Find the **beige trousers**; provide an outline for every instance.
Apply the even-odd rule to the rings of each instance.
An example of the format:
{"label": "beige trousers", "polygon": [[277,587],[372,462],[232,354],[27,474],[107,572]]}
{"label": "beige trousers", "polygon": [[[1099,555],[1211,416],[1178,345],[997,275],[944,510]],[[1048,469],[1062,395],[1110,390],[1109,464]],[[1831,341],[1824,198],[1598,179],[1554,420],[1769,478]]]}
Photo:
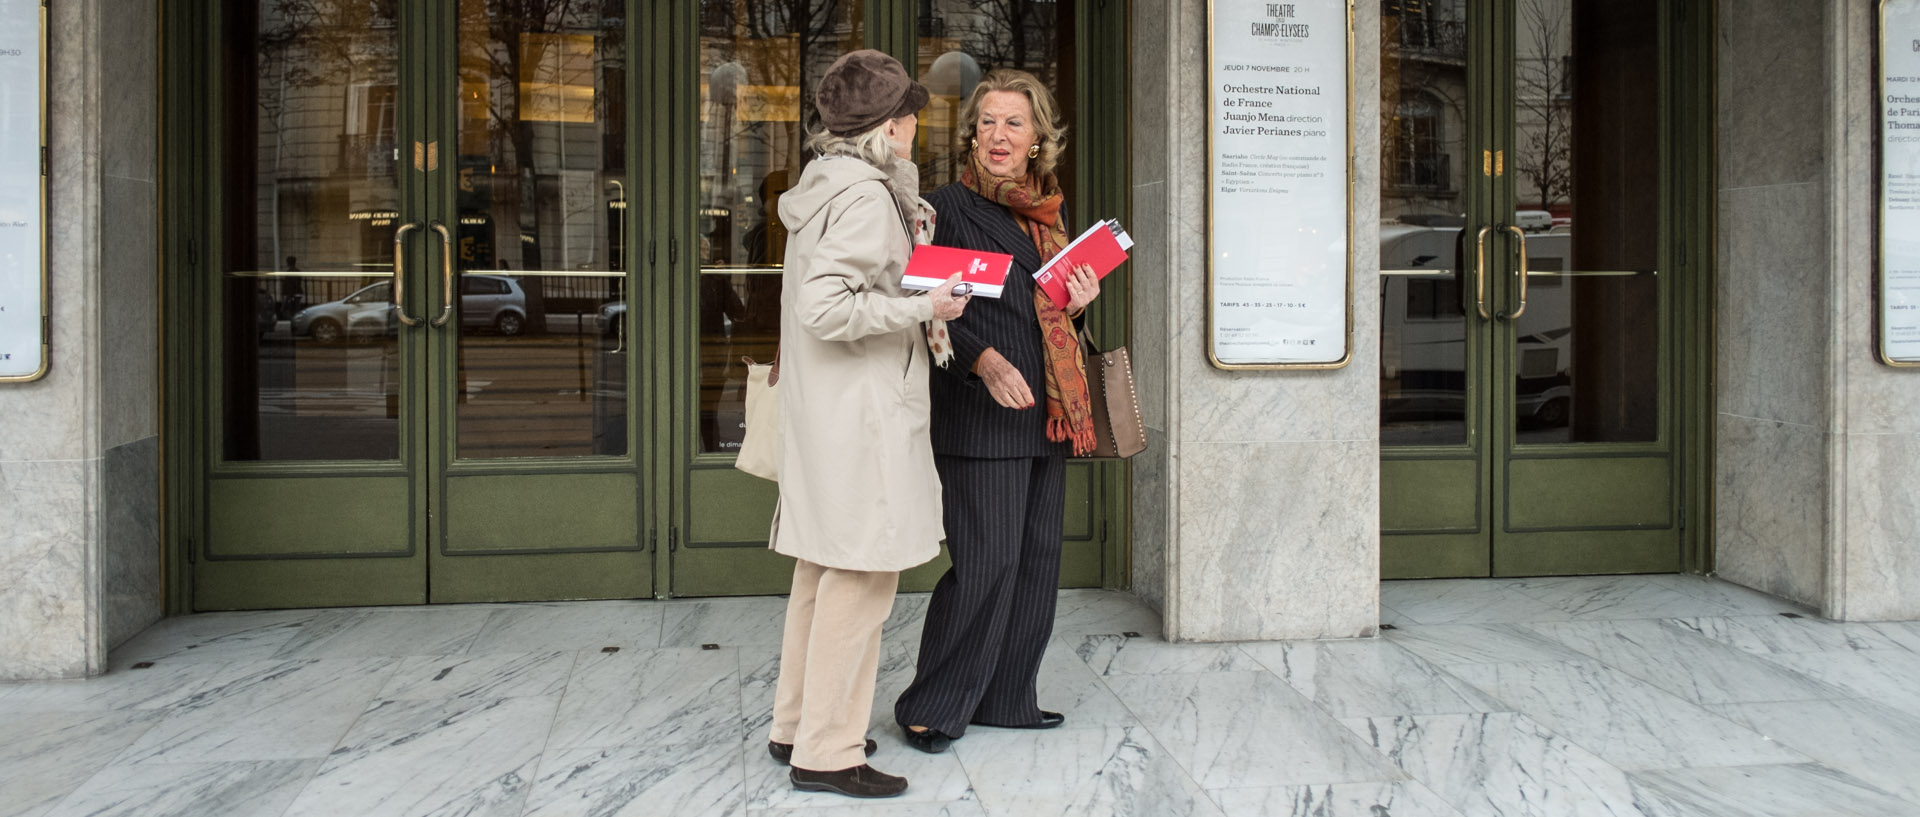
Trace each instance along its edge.
{"label": "beige trousers", "polygon": [[793,744],[792,766],[813,771],[836,771],[866,764],[864,747],[875,688],[882,626],[891,612],[899,573],[840,570],[797,559],[787,611],[769,740]]}

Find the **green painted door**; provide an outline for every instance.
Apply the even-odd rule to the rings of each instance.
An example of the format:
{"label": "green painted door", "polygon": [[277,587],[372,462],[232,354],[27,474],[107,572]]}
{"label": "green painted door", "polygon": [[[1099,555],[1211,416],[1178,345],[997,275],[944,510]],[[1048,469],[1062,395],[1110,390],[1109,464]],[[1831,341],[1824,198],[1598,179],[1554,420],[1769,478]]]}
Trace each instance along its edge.
{"label": "green painted door", "polygon": [[1677,283],[1696,267],[1685,253],[1688,168],[1678,165],[1679,120],[1707,113],[1678,105],[1674,65],[1688,44],[1676,36],[1689,13],[1664,0],[1597,3],[1572,0],[1461,0],[1457,2],[1389,2],[1383,19],[1382,308],[1381,382],[1383,573],[1386,577],[1509,576],[1676,571],[1682,566],[1679,377],[1684,360],[1675,345]]}
{"label": "green painted door", "polygon": [[[1121,41],[1125,11],[1071,2],[1009,11],[943,3],[917,10],[881,0],[510,3],[469,0],[378,3],[238,1],[177,6],[175,87],[214,88],[204,99],[176,97],[182,125],[171,158],[186,210],[206,217],[175,223],[178,308],[171,310],[177,370],[207,373],[173,398],[191,454],[173,461],[192,489],[175,493],[195,609],[777,593],[785,591],[791,563],[764,550],[775,486],[731,469],[745,396],[741,357],[770,358],[776,337],[784,230],[775,214],[780,193],[798,179],[811,84],[839,52],[875,46],[914,60],[938,99],[920,133],[928,188],[951,179],[953,103],[985,65],[1027,66],[1060,87],[1078,130],[1114,133],[1095,118],[1123,116],[1123,88],[1104,78],[1111,56],[1075,62],[1076,41]],[[1123,527],[1106,522],[1124,508],[1124,464],[1080,461],[1071,468],[1064,585],[1091,586],[1125,577]],[[1124,137],[1085,140],[1065,182],[1092,211],[1124,215]],[[1103,342],[1124,343],[1124,283],[1093,315]],[[929,588],[940,564],[909,574],[907,589]]]}
{"label": "green painted door", "polygon": [[[1027,69],[1057,90],[1074,133],[1106,135],[1077,140],[1061,182],[1090,213],[1124,215],[1124,128],[1106,124],[1124,117],[1124,88],[1110,78],[1124,73],[1111,48],[1076,60],[1084,42],[1114,44],[1124,39],[1125,4],[932,2],[915,4],[846,0],[796,4],[735,0],[702,0],[675,5],[668,27],[699,36],[674,38],[670,121],[676,124],[670,157],[672,212],[665,227],[675,236],[670,275],[686,284],[670,295],[669,344],[691,352],[676,358],[672,386],[681,415],[675,420],[672,475],[686,489],[676,494],[670,524],[670,589],[676,595],[785,593],[791,581],[791,561],[765,549],[776,486],[731,468],[742,431],[745,359],[771,360],[777,343],[781,266],[786,232],[777,214],[779,196],[796,182],[804,165],[805,124],[812,118],[811,89],[837,55],[858,47],[877,48],[900,57],[929,89],[933,99],[922,113],[916,154],[926,192],[956,179],[963,155],[953,141],[960,104],[984,70],[1000,66]],[[1125,580],[1124,543],[1117,526],[1106,521],[1124,510],[1125,463],[1076,460],[1070,467],[1061,585],[1093,586]],[[1109,345],[1125,343],[1125,289],[1118,275],[1093,317],[1094,328]],[[944,557],[903,575],[902,590],[929,590],[948,565]]]}
{"label": "green painted door", "polygon": [[201,306],[211,318],[206,354],[218,376],[207,381],[203,522],[193,543],[195,605],[198,609],[648,596],[654,593],[644,441],[635,431],[654,362],[634,353],[626,323],[607,319],[633,294],[637,176],[627,113],[633,82],[629,21],[594,4],[503,4],[474,0],[413,3],[222,3],[212,10],[216,103],[210,106],[208,173],[217,180],[211,265],[220,275]]}

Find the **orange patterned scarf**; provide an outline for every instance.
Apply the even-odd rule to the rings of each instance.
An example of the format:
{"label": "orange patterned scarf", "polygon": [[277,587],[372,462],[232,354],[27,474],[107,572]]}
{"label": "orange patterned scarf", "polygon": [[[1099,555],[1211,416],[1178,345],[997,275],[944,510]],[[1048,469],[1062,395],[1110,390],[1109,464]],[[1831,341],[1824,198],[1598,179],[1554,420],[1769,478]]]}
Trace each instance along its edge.
{"label": "orange patterned scarf", "polygon": [[[1046,366],[1047,434],[1051,442],[1071,441],[1074,454],[1081,455],[1092,452],[1096,441],[1081,348],[1070,318],[1036,285],[1033,292],[1035,310],[1039,320]],[[1059,215],[1064,198],[1054,174],[1038,176],[1030,171],[1024,180],[992,176],[971,156],[960,177],[963,185],[987,199],[1010,209],[1023,229],[1031,235],[1043,264],[1063,249],[1067,240]]]}

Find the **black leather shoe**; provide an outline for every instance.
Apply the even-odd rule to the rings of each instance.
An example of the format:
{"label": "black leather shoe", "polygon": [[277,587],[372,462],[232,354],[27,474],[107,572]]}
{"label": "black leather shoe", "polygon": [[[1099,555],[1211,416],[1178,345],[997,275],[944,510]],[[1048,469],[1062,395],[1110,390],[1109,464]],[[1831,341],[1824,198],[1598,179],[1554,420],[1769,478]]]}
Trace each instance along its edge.
{"label": "black leather shoe", "polygon": [[[785,764],[790,764],[794,747],[793,744],[781,743],[769,741],[768,750],[771,757],[778,762]],[[877,743],[872,739],[867,739],[864,748],[865,754],[871,757],[877,750]]]}
{"label": "black leather shoe", "polygon": [[941,753],[947,750],[953,741],[952,737],[936,729],[929,728],[919,731],[903,726],[902,731],[908,745],[923,752],[931,754]]}
{"label": "black leather shoe", "polygon": [[971,722],[972,724],[998,728],[1021,729],[1031,729],[1035,730],[1056,728],[1064,723],[1064,715],[1060,713],[1042,710],[1040,720],[1025,724],[1011,725],[995,724],[976,720]]}
{"label": "black leather shoe", "polygon": [[908,783],[905,778],[886,774],[864,764],[853,768],[834,771],[814,771],[795,767],[790,770],[790,780],[795,790],[829,792],[857,798],[886,798],[900,795],[907,789]]}

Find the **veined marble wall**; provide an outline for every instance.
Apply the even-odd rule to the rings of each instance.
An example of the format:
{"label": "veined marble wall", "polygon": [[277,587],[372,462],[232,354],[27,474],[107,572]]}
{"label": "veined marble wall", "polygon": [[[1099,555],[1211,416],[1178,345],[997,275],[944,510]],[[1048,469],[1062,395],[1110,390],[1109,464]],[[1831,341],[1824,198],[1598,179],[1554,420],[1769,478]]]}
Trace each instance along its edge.
{"label": "veined marble wall", "polygon": [[0,386],[0,514],[0,679],[75,677],[103,670],[107,648],[159,618],[158,580],[157,316],[154,134],[157,130],[155,0],[116,0],[109,15],[100,0],[53,3],[49,18],[50,216],[53,358],[49,376],[31,384]]}
{"label": "veined marble wall", "polygon": [[1877,205],[1870,185],[1853,181],[1874,178],[1873,149],[1877,112],[1877,84],[1872,63],[1875,46],[1873,2],[1836,3],[1828,12],[1828,54],[1837,97],[1829,126],[1829,138],[1836,147],[1828,164],[1829,186],[1840,192],[1829,205],[1835,226],[1834,263],[1844,272],[1835,295],[1843,312],[1836,341],[1843,353],[1841,431],[1833,472],[1841,505],[1836,514],[1836,542],[1829,569],[1827,615],[1846,620],[1920,620],[1920,410],[1920,370],[1888,368],[1874,360],[1874,227]]}
{"label": "veined marble wall", "polygon": [[98,401],[97,318],[98,198],[99,156],[97,127],[86,126],[97,117],[99,84],[91,62],[96,42],[86,34],[94,17],[90,2],[53,4],[49,15],[50,226],[52,357],[49,375],[35,383],[0,385],[0,480],[0,570],[0,679],[74,677],[98,667],[103,653],[97,637],[96,555],[91,546],[99,494]]}
{"label": "veined marble wall", "polygon": [[1824,601],[1831,517],[1829,470],[1833,438],[1833,314],[1830,307],[1836,274],[1828,259],[1828,190],[1824,164],[1828,87],[1823,57],[1824,4],[1790,0],[1720,0],[1718,19],[1718,237],[1715,569],[1722,578],[1817,607]]}
{"label": "veined marble wall", "polygon": [[160,549],[159,444],[158,133],[159,127],[158,0],[113,0],[111,12],[100,17],[100,38],[107,46],[99,49],[102,103],[99,292],[96,310],[101,328],[99,355],[100,477],[99,539],[103,642],[108,649],[140,632],[163,616]]}
{"label": "veined marble wall", "polygon": [[[1133,573],[1135,591],[1162,609],[1169,639],[1203,641],[1354,637],[1374,634],[1378,620],[1378,476],[1377,151],[1365,146],[1378,145],[1378,37],[1356,36],[1353,205],[1355,352],[1351,365],[1336,371],[1226,372],[1208,365],[1206,354],[1207,3],[1202,0],[1135,0],[1133,12],[1133,201],[1136,236],[1142,248],[1134,260],[1134,367],[1152,447],[1134,460]],[[1378,32],[1378,6],[1363,3],[1356,6],[1356,31]]]}
{"label": "veined marble wall", "polygon": [[1720,5],[1719,370],[1717,440],[1717,572],[1727,579],[1816,606],[1828,617],[1846,620],[1920,619],[1920,412],[1920,371],[1895,369],[1876,362],[1874,329],[1874,149],[1877,90],[1873,72],[1874,2],[1813,4],[1784,0],[1723,0]]}

